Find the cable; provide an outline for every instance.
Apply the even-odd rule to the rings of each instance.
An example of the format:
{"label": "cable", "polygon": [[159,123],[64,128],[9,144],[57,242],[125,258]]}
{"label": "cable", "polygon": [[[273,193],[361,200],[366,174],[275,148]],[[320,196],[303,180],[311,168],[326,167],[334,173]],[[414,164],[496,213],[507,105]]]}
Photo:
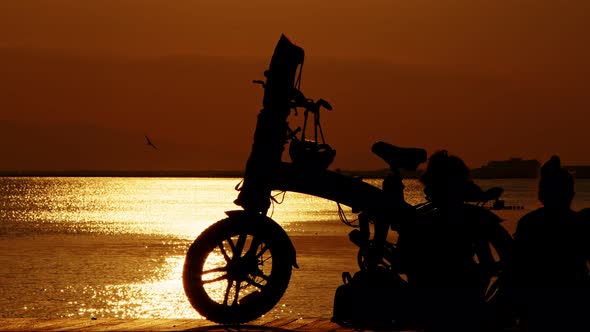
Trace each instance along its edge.
{"label": "cable", "polygon": [[346,225],[354,228],[358,228],[361,227],[357,224],[354,223],[358,223],[358,216],[355,220],[349,221],[345,214],[345,213],[340,203],[338,202],[337,201],[338,211],[339,217],[341,221],[342,222]]}
{"label": "cable", "polygon": [[234,189],[237,191],[241,191],[244,179],[242,178],[236,185]]}
{"label": "cable", "polygon": [[[286,191],[280,191],[280,192],[274,195],[271,195],[270,199],[278,204],[282,204],[284,201],[286,195]],[[282,195],[282,197],[280,201],[279,201],[275,198],[279,196]]]}
{"label": "cable", "polygon": [[[269,218],[273,218],[272,217],[274,214],[275,207],[275,203],[277,204],[281,204],[284,202],[286,191],[281,191],[273,196],[272,193],[270,197],[272,209]],[[280,201],[275,198],[279,196],[282,195],[282,197]]]}

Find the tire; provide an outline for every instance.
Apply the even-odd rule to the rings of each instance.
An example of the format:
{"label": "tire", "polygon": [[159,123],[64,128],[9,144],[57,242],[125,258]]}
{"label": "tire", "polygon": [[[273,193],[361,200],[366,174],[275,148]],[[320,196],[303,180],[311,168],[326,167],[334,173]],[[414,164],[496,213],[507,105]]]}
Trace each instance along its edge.
{"label": "tire", "polygon": [[294,249],[287,235],[281,227],[269,218],[239,215],[220,220],[201,233],[188,249],[183,270],[183,281],[184,289],[190,303],[202,316],[211,321],[223,324],[236,324],[248,322],[261,316],[274,307],[286,291],[290,278],[294,261]]}

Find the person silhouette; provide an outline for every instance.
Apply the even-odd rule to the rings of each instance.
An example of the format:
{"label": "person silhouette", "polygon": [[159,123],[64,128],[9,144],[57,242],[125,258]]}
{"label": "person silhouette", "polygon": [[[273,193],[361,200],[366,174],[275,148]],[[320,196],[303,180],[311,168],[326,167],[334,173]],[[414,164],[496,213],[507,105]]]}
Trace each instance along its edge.
{"label": "person silhouette", "polygon": [[514,262],[516,295],[520,314],[520,327],[526,331],[590,331],[590,325],[585,317],[589,309],[590,282],[587,263],[590,257],[590,237],[587,211],[576,212],[570,207],[575,194],[573,177],[566,169],[562,168],[560,158],[555,155],[541,166],[538,188],[538,198],[543,206],[525,215],[519,220],[514,234],[515,244]]}
{"label": "person silhouette", "polygon": [[425,172],[420,177],[428,203],[417,208],[414,219],[401,225],[397,245],[400,253],[401,265],[408,279],[408,284],[413,295],[414,320],[427,331],[482,331],[492,327],[484,309],[486,305],[483,295],[496,266],[489,248],[489,242],[505,257],[511,249],[512,239],[509,233],[502,227],[500,218],[489,210],[466,202],[469,196],[480,188],[470,179],[469,169],[461,158],[451,155],[445,150],[440,150],[430,156]]}

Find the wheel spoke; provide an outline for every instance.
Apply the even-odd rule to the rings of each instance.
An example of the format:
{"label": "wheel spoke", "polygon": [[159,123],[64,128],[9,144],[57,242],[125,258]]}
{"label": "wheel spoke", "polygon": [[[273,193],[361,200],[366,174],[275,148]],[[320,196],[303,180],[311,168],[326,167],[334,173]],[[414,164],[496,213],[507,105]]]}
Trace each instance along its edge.
{"label": "wheel spoke", "polygon": [[220,276],[216,278],[207,280],[203,280],[203,284],[207,284],[217,282],[224,280],[228,280],[228,275],[226,274],[221,276]]}
{"label": "wheel spoke", "polygon": [[[260,289],[261,291],[264,286],[260,283],[256,282],[255,280],[251,278],[247,278],[247,283]],[[268,280],[266,277],[265,280]]]}
{"label": "wheel spoke", "polygon": [[257,237],[253,235],[252,238],[249,248],[245,256],[256,256],[256,252],[260,243],[260,242]]}
{"label": "wheel spoke", "polygon": [[206,274],[219,272],[223,272],[227,271],[227,268],[225,267],[218,267],[220,268],[215,268],[210,270],[204,271],[203,270],[202,274]]}
{"label": "wheel spoke", "polygon": [[270,277],[266,275],[260,270],[258,270],[258,272],[252,275],[256,275],[254,276],[259,277],[265,280],[265,281],[269,281],[270,279]]}
{"label": "wheel spoke", "polygon": [[241,289],[241,282],[239,281],[236,282],[233,304],[234,305],[238,304],[239,297],[239,293]]}
{"label": "wheel spoke", "polygon": [[[220,243],[218,246],[225,260],[225,261],[229,263],[231,260],[231,259],[227,253],[224,246],[223,247],[223,243]],[[233,248],[233,244],[230,238],[229,240],[227,240],[230,244],[231,248],[232,246],[232,251],[234,250]]]}
{"label": "wheel spoke", "polygon": [[233,286],[233,280],[229,279],[228,280],[228,281],[224,296],[223,305],[226,306],[228,305],[228,300],[230,293],[230,291]]}
{"label": "wheel spoke", "polygon": [[261,260],[259,265],[263,265],[265,262],[272,259],[272,255],[271,257],[270,255],[264,259]]}
{"label": "wheel spoke", "polygon": [[232,239],[231,238],[227,238],[226,240],[228,243],[230,247],[232,252],[235,252],[235,244],[234,244]]}
{"label": "wheel spoke", "polygon": [[268,251],[268,246],[267,246],[263,243],[262,242],[262,247],[258,253],[257,253],[256,257],[259,258],[266,252]]}
{"label": "wheel spoke", "polygon": [[241,257],[241,255],[243,251],[246,240],[247,234],[241,233],[240,232],[237,243],[235,248],[231,248],[233,249],[233,255],[234,259]]}

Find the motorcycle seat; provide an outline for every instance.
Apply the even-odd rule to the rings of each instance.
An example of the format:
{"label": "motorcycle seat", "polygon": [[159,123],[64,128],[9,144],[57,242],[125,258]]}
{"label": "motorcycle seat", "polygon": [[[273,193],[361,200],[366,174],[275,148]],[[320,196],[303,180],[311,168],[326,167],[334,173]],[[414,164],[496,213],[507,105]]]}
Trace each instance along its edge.
{"label": "motorcycle seat", "polygon": [[371,151],[381,158],[389,165],[391,169],[402,169],[412,171],[417,169],[418,165],[426,161],[427,159],[427,154],[425,150],[420,148],[405,148],[396,146],[385,142],[380,141],[373,144]]}

